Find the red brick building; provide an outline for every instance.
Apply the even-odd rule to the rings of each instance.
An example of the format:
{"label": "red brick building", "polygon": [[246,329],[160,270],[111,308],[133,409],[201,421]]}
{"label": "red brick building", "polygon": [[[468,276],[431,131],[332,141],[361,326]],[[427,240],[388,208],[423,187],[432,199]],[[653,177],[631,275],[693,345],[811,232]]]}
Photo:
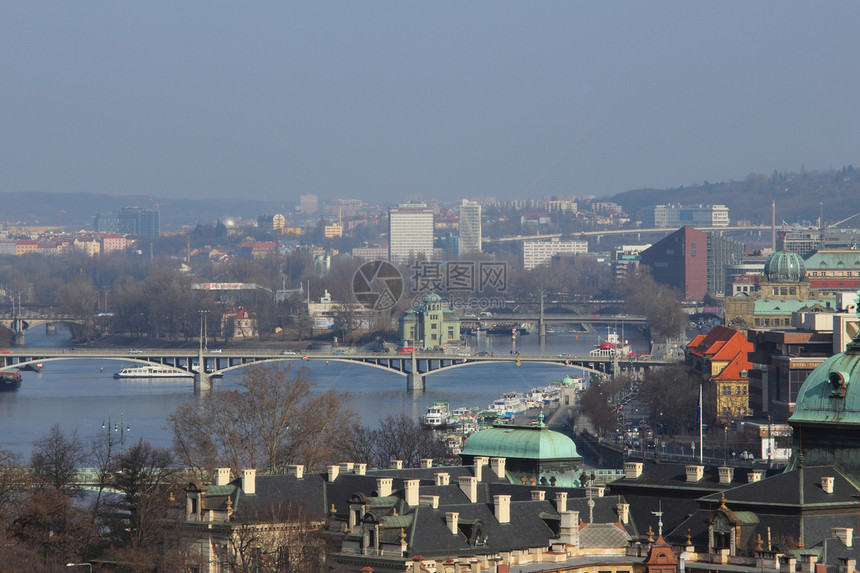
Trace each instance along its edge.
{"label": "red brick building", "polygon": [[708,239],[707,234],[691,227],[684,226],[642,252],[640,256],[640,264],[649,267],[652,275],[657,282],[667,285],[678,291],[684,300],[702,301],[707,291],[708,275]]}

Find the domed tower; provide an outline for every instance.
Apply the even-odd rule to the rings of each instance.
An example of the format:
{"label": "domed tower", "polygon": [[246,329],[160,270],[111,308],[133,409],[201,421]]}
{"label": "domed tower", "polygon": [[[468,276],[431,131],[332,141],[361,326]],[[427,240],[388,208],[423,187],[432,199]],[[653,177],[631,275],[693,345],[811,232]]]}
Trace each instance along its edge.
{"label": "domed tower", "polygon": [[766,282],[777,283],[798,283],[806,279],[806,269],[804,261],[798,254],[791,252],[777,251],[770,256],[765,263],[764,268],[764,274]]}
{"label": "domed tower", "polygon": [[793,415],[788,420],[793,430],[793,449],[790,467],[796,467],[802,454],[803,465],[836,465],[860,478],[860,334],[857,334],[844,352],[830,357],[809,374],[799,391]]}

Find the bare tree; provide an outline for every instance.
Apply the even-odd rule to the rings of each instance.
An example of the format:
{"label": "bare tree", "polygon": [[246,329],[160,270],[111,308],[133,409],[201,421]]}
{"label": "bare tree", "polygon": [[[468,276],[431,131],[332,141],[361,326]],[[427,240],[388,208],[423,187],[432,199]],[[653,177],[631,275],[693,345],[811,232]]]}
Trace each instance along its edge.
{"label": "bare tree", "polygon": [[79,467],[83,466],[86,459],[83,445],[78,438],[76,430],[68,438],[59,425],[55,424],[50,428],[49,432],[34,443],[34,450],[31,456],[31,466],[34,474],[45,484],[65,493],[75,492],[75,481]]}
{"label": "bare tree", "polygon": [[198,402],[181,405],[168,418],[174,433],[174,450],[184,464],[203,475],[217,465],[237,469],[252,467],[267,473],[284,473],[288,464],[301,463],[311,469],[320,468],[333,461],[336,454],[337,437],[342,428],[352,424],[356,414],[342,406],[349,397],[332,389],[322,393],[315,393],[315,384],[309,377],[309,370],[303,368],[293,371],[292,365],[262,364],[247,367],[239,384],[240,390],[215,391]]}

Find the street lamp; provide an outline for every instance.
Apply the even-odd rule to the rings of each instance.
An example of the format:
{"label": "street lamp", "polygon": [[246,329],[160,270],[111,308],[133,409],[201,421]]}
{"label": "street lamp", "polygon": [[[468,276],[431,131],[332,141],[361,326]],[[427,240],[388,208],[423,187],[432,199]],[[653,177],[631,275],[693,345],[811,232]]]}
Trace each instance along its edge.
{"label": "street lamp", "polygon": [[78,563],[68,562],[70,563],[66,563],[66,567],[84,567],[84,566],[88,567],[90,572],[92,572],[92,564],[90,563]]}
{"label": "street lamp", "polygon": [[120,437],[120,447],[122,450],[124,443],[124,434],[130,431],[130,426],[126,423],[124,421],[122,413],[118,423],[114,418],[113,421],[110,417],[102,423],[102,429],[105,429],[108,433],[109,442],[110,440],[111,425],[113,425],[113,432],[119,433]]}

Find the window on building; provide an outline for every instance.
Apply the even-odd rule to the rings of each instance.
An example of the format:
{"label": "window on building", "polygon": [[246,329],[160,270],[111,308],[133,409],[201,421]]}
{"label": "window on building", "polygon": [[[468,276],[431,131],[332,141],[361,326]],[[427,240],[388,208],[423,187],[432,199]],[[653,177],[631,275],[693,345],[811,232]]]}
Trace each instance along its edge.
{"label": "window on building", "polygon": [[691,257],[695,257],[696,255],[696,243],[691,243],[690,248],[690,253]]}
{"label": "window on building", "polygon": [[790,295],[796,295],[796,287],[790,287],[789,290]]}

